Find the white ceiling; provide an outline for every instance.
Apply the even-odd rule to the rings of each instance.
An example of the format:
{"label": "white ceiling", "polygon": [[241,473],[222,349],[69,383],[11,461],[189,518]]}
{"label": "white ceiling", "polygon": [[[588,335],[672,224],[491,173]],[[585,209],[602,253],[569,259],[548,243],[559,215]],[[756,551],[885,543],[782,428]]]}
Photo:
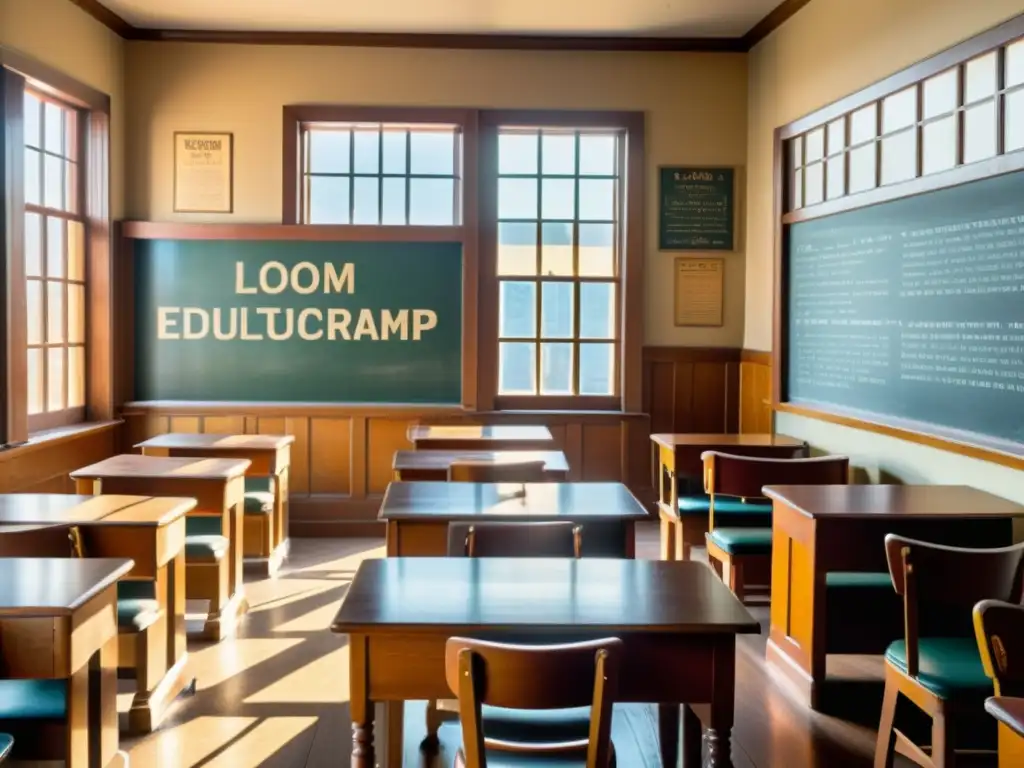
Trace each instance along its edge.
{"label": "white ceiling", "polygon": [[100,0],[103,4],[134,26],[146,28],[266,31],[336,31],[402,33],[506,34],[669,37],[740,37],[783,1],[779,0]]}

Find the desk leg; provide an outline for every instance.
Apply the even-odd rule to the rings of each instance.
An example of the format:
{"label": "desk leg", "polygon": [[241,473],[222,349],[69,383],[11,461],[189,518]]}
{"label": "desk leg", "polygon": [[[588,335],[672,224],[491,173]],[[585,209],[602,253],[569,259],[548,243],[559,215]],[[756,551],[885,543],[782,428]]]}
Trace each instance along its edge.
{"label": "desk leg", "polygon": [[682,708],[683,714],[682,718],[683,724],[683,768],[700,768],[702,761],[702,747],[703,741],[702,724],[699,718],[689,705],[684,704]]}
{"label": "desk leg", "polygon": [[90,675],[90,698],[96,696],[96,705],[90,705],[91,710],[98,713],[98,746],[100,766],[110,766],[118,753],[119,742],[117,700],[118,639],[116,636],[107,641],[94,658],[95,664]]}
{"label": "desk leg", "polygon": [[[680,706],[677,702],[670,704],[659,704],[658,711],[659,742],[663,768],[678,768],[679,745]],[[685,768],[692,768],[688,764]]]}
{"label": "desk leg", "polygon": [[368,641],[365,635],[351,635],[349,639],[350,659],[350,710],[352,725],[352,739],[351,768],[375,768],[375,759],[373,735],[374,727],[373,720],[374,707],[369,699],[368,682],[369,672]]}
{"label": "desk leg", "polygon": [[708,727],[705,734],[708,750],[706,768],[733,768],[731,753],[731,732],[734,721],[735,691],[735,637],[730,636],[721,640],[715,650],[713,665],[714,690],[711,704]]}

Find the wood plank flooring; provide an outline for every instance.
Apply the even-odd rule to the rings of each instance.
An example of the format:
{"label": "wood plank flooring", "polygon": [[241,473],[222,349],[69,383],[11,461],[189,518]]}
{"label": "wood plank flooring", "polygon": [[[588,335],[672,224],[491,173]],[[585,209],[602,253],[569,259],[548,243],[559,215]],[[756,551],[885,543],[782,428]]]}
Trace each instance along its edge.
{"label": "wood plank flooring", "polygon": [[[276,579],[249,581],[246,586],[251,609],[237,638],[217,644],[189,643],[192,670],[198,679],[197,695],[182,700],[158,732],[144,738],[122,740],[134,766],[141,768],[250,768],[316,768],[349,765],[350,725],[347,702],[348,659],[344,641],[327,630],[360,560],[385,555],[382,540],[293,539],[291,563]],[[767,673],[763,660],[765,637],[741,637],[738,661],[734,761],[737,768],[858,768],[871,766],[875,730],[814,713],[792,700]],[[658,767],[656,713],[652,706],[617,707],[613,733],[621,768]],[[422,704],[410,703],[407,710],[405,766],[423,766],[417,746],[422,736]],[[448,724],[441,729],[445,748],[433,765],[448,768],[458,740],[457,724]],[[657,528],[644,524],[638,543],[638,557],[657,556]],[[873,677],[880,669],[880,663],[858,661],[849,668]],[[130,701],[130,681],[118,703],[124,709]],[[752,609],[766,628],[767,608]],[[873,695],[880,701],[881,689],[878,685]]]}

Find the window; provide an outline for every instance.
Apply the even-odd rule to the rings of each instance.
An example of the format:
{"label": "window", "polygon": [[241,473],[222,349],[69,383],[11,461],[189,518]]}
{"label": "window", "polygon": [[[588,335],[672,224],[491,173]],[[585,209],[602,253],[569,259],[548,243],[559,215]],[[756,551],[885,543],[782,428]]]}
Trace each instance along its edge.
{"label": "window", "polygon": [[622,212],[622,135],[616,131],[506,126],[498,128],[497,186],[498,366],[498,395],[616,396],[617,390],[620,267],[619,230]]}
{"label": "window", "polygon": [[26,280],[27,338],[27,406],[29,429],[40,428],[81,420],[86,402],[86,234],[81,164],[82,152],[79,110],[28,88],[24,95],[24,265]]}
{"label": "window", "polygon": [[461,223],[461,133],[457,125],[378,123],[312,123],[301,126],[301,187],[299,220],[305,224],[452,226]]}

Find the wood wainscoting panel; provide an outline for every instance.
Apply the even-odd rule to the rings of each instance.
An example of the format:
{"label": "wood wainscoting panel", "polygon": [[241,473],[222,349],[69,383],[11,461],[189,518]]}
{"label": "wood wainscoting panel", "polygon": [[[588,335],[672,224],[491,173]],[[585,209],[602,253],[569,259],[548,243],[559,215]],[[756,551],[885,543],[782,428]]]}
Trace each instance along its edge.
{"label": "wood wainscoting panel", "polygon": [[643,409],[651,416],[651,431],[657,433],[709,432],[714,433],[732,433],[738,430],[739,376],[741,349],[735,348],[656,347],[645,347],[643,352],[644,384]]}
{"label": "wood wainscoting panel", "polygon": [[739,390],[740,397],[739,408],[739,433],[767,433],[773,430],[772,410],[770,405],[772,380],[771,353],[744,349],[741,356]]}
{"label": "wood wainscoting panel", "polygon": [[[306,420],[309,425],[309,450],[316,460],[309,463],[309,477],[308,492],[312,495],[329,495],[352,496],[351,460],[352,436],[352,420],[348,418],[327,418],[317,417]],[[297,423],[301,419],[291,419]]]}
{"label": "wood wainscoting panel", "polygon": [[393,478],[393,458],[396,451],[415,448],[406,435],[411,421],[376,417],[367,419],[366,451],[368,468],[367,473],[367,493],[374,495],[382,495]]}

